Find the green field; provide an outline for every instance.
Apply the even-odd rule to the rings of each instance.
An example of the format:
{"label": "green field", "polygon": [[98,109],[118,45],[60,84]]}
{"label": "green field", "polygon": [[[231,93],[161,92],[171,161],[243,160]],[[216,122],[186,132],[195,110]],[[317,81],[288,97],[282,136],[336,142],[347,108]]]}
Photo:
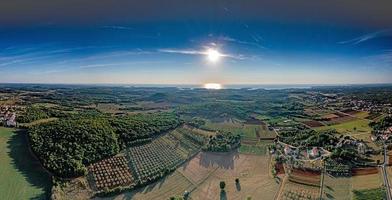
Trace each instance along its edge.
{"label": "green field", "polygon": [[244,143],[240,145],[239,150],[238,148],[239,153],[248,154],[262,155],[266,155],[268,151],[268,145],[270,145],[273,143],[270,141],[265,141],[261,140],[263,141],[259,141],[255,144],[246,144]]}
{"label": "green field", "polygon": [[23,132],[18,132],[13,129],[11,129],[0,127],[0,178],[1,176],[0,185],[0,193],[1,195],[0,199],[14,200],[35,199],[47,199],[47,192],[50,188],[51,183],[49,175],[43,171],[38,161],[33,158],[27,147],[27,139]]}
{"label": "green field", "polygon": [[210,130],[219,130],[231,132],[235,134],[239,134],[245,139],[257,139],[258,137],[263,138],[273,138],[277,135],[274,131],[270,131],[266,126],[267,125],[246,124],[239,123],[225,122],[217,123],[207,122],[204,127]]}
{"label": "green field", "polygon": [[371,131],[371,127],[369,127],[368,123],[370,123],[366,120],[362,119],[355,119],[355,120],[342,123],[334,125],[318,127],[316,130],[321,131],[329,129],[334,129],[338,132],[344,134],[350,133],[353,134],[366,133],[370,133]]}

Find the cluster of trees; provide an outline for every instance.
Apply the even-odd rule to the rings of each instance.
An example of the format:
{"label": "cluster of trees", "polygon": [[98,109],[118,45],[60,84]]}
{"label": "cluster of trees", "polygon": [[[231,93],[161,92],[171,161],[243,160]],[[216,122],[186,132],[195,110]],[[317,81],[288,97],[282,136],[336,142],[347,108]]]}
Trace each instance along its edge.
{"label": "cluster of trees", "polygon": [[91,114],[81,115],[79,118],[75,116],[47,123],[34,126],[29,131],[29,137],[32,149],[46,168],[57,176],[66,178],[84,175],[87,171],[85,166],[105,158],[115,155],[122,149],[138,141],[150,141],[155,135],[176,127],[181,123],[177,116],[172,113],[158,113],[156,114],[148,114],[119,118],[113,118],[102,115],[95,115]]}
{"label": "cluster of trees", "polygon": [[67,117],[71,115],[67,113],[53,108],[49,108],[40,106],[28,106],[23,113],[20,113],[17,117],[16,121],[20,123],[29,123],[37,120],[50,118],[51,117]]}
{"label": "cluster of trees", "polygon": [[214,136],[210,136],[207,143],[203,148],[203,150],[221,152],[226,152],[238,147],[240,144],[240,140],[241,136],[238,134],[234,134],[227,132],[222,133],[221,131]]}
{"label": "cluster of trees", "polygon": [[177,110],[179,114],[190,116],[196,116],[212,120],[228,118],[236,118],[245,120],[249,118],[251,113],[253,113],[251,108],[248,107],[249,105],[242,104],[238,103],[216,102],[210,102],[208,103],[193,104],[185,106],[180,106]]}
{"label": "cluster of trees", "polygon": [[203,119],[198,117],[193,117],[192,119],[187,122],[187,124],[193,127],[198,128],[199,128],[205,125],[206,123],[207,122]]}
{"label": "cluster of trees", "polygon": [[173,129],[179,126],[182,122],[174,113],[170,113],[162,112],[163,113],[145,114],[139,114],[131,116],[121,117],[114,118],[110,119],[110,123],[119,139],[119,144],[121,148],[123,148],[151,141],[154,136],[166,131]]}
{"label": "cluster of trees", "polygon": [[372,127],[373,131],[373,132],[384,131],[390,127],[392,127],[392,116],[387,116],[385,117],[378,122],[371,122],[369,125]]}
{"label": "cluster of trees", "polygon": [[36,126],[29,130],[29,136],[31,147],[42,163],[46,168],[57,176],[62,177],[73,177],[83,175],[87,172],[86,165],[107,157],[117,154],[119,152],[119,148],[116,135],[107,121],[100,119],[90,118],[92,119],[80,119],[60,120]]}
{"label": "cluster of trees", "polygon": [[41,108],[37,107],[31,107],[31,106],[26,108],[25,112],[24,112],[17,116],[16,121],[20,123],[29,123],[40,119],[44,119],[49,118],[49,116],[47,112]]}
{"label": "cluster of trees", "polygon": [[315,146],[322,147],[328,150],[332,150],[339,140],[337,136],[335,135],[338,135],[336,131],[337,130],[328,130],[320,132],[317,132],[312,129],[308,129],[300,125],[299,126],[294,128],[290,130],[282,131],[280,133],[280,140],[285,143],[295,146],[300,146],[311,147]]}

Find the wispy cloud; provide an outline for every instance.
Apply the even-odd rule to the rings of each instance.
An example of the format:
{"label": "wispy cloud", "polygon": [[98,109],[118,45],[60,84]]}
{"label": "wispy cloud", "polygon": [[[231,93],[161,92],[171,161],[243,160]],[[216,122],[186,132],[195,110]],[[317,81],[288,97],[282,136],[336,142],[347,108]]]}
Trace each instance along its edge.
{"label": "wispy cloud", "polygon": [[353,39],[351,39],[343,41],[337,42],[340,44],[349,44],[356,45],[367,41],[373,39],[384,36],[392,35],[392,29],[386,29],[388,30],[383,30],[367,34],[363,35],[360,36]]}
{"label": "wispy cloud", "polygon": [[218,38],[223,41],[235,43],[243,45],[254,46],[259,48],[266,49],[266,47],[265,47],[259,43],[261,40],[261,38],[262,37],[253,35],[252,38],[255,42],[246,41],[237,39],[230,37],[226,36]]}
{"label": "wispy cloud", "polygon": [[[207,55],[208,53],[206,48],[206,50],[202,50],[186,49],[159,49],[158,52],[167,53],[181,54],[190,55]],[[228,54],[224,53],[220,53],[220,56],[234,59],[239,60],[243,60],[247,58],[245,56],[240,54],[238,55]]]}
{"label": "wispy cloud", "polygon": [[124,30],[135,30],[133,28],[125,26],[102,26],[102,28],[107,29]]}
{"label": "wispy cloud", "polygon": [[127,62],[116,62],[112,63],[94,64],[83,65],[77,66],[82,69],[97,68],[111,67],[120,66],[129,66],[143,64],[156,64],[167,63],[164,61],[131,61]]}

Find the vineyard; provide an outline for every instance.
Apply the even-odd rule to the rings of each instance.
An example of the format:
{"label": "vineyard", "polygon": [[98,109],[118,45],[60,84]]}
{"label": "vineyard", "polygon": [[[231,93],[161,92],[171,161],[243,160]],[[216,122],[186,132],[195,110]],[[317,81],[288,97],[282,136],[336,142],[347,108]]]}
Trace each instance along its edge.
{"label": "vineyard", "polygon": [[118,156],[109,158],[96,163],[88,167],[89,173],[94,180],[95,186],[97,191],[102,191],[102,190],[115,188],[121,186],[134,186],[135,182],[133,177],[128,167],[128,162],[124,156]]}
{"label": "vineyard", "polygon": [[146,144],[128,148],[125,151],[125,155],[120,155],[106,159],[93,164],[88,167],[88,178],[91,183],[92,189],[99,193],[107,193],[115,190],[119,188],[132,188],[135,186],[148,184],[166,175],[170,172],[173,171],[190,157],[196,154],[201,148],[205,138],[191,130],[180,128],[158,138],[157,138]]}
{"label": "vineyard", "polygon": [[326,166],[326,170],[328,174],[335,176],[351,176],[351,167],[348,165],[341,164],[337,163],[329,164],[329,162]]}
{"label": "vineyard", "polygon": [[148,144],[140,146],[129,148],[127,152],[132,170],[138,183],[142,185],[149,183],[158,179],[170,172],[174,170],[187,159],[199,151],[201,147],[201,143],[197,142],[199,138],[197,136],[193,136],[185,129],[180,131],[174,131],[166,135],[159,138]]}

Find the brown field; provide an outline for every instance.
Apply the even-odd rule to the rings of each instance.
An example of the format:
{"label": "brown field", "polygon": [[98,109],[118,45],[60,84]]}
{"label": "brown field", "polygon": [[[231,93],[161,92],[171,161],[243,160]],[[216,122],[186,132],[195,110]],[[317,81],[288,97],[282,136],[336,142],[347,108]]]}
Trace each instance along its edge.
{"label": "brown field", "polygon": [[129,199],[136,200],[157,200],[159,199],[166,200],[173,196],[182,195],[186,190],[191,191],[195,186],[185,177],[177,171],[158,181],[154,183],[136,190],[127,192],[116,196],[103,198],[99,197],[93,198],[96,199],[129,200]]}
{"label": "brown field", "polygon": [[98,162],[93,164],[88,167],[89,172],[89,176],[92,181],[91,185],[94,190],[102,191],[105,188],[115,188],[120,186],[124,186],[135,185],[135,182],[131,171],[128,166],[128,162],[124,156],[115,156]]}
{"label": "brown field", "polygon": [[[255,199],[262,197],[266,199],[273,199],[278,189],[279,185],[269,174],[269,160],[268,156],[243,155],[233,152],[231,153],[201,153],[196,157],[190,161],[188,166],[180,170],[184,175],[193,181],[198,185],[196,189],[191,192],[191,199],[198,200],[219,199],[221,196],[219,185],[220,180],[226,182],[225,196],[229,199],[244,199],[249,196]],[[241,184],[237,185],[235,184],[235,178],[239,178]],[[193,175],[197,173],[198,176]]]}
{"label": "brown field", "polygon": [[353,176],[360,175],[366,175],[375,174],[379,173],[379,169],[376,167],[370,167],[368,168],[356,168],[352,169],[352,174]]}
{"label": "brown field", "polygon": [[313,120],[308,120],[310,121],[304,121],[303,123],[308,126],[312,128],[315,127],[320,127],[325,125],[321,123],[321,122]]}
{"label": "brown field", "polygon": [[289,176],[289,180],[292,182],[296,182],[295,183],[308,185],[320,187],[320,183],[321,177],[319,172],[309,171],[294,169],[293,169]]}
{"label": "brown field", "polygon": [[322,116],[322,118],[326,119],[327,120],[331,120],[335,118],[336,118],[340,117],[334,113],[330,113],[332,114],[327,114]]}
{"label": "brown field", "polygon": [[347,110],[343,110],[342,112],[350,115],[354,115],[361,112],[362,111],[353,110],[349,109]]}

